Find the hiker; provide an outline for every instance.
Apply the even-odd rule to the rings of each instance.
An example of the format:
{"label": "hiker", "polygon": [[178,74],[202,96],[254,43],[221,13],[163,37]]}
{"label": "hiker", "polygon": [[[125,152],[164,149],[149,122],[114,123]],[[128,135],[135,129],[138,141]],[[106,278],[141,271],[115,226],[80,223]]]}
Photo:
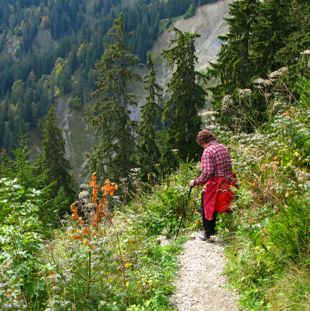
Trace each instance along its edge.
{"label": "hiker", "polygon": [[222,144],[220,144],[209,130],[205,129],[197,133],[196,141],[204,150],[201,159],[201,175],[197,178],[190,181],[189,185],[192,187],[200,185],[203,186],[201,202],[201,208],[203,224],[205,230],[204,234],[200,238],[205,241],[215,234],[216,218],[217,213],[226,212],[230,211],[230,205],[234,195],[230,189],[232,185],[236,186],[236,176],[232,171],[231,159],[227,148]]}

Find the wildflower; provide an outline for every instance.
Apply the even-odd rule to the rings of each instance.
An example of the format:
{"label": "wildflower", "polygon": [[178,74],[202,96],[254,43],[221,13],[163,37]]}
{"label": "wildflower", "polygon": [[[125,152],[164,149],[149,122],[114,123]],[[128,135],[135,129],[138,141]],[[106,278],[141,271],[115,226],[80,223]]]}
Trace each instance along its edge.
{"label": "wildflower", "polygon": [[252,94],[252,90],[250,89],[239,89],[238,92],[239,92],[239,96],[242,97],[247,97],[251,95]]}
{"label": "wildflower", "polygon": [[89,195],[88,191],[84,191],[86,190],[83,191],[79,193],[79,198],[80,200],[85,199],[87,199]]}
{"label": "wildflower", "polygon": [[105,182],[104,186],[102,188],[102,193],[103,191],[104,195],[107,195],[114,196],[114,194],[118,188],[118,187],[115,183],[111,183],[109,179],[108,178]]}
{"label": "wildflower", "polygon": [[288,73],[288,67],[283,67],[279,69],[278,70],[273,72],[268,75],[268,78],[273,79],[275,79],[287,73]]}
{"label": "wildflower", "polygon": [[85,235],[89,235],[90,234],[90,230],[88,226],[86,226],[82,229],[82,233]]}
{"label": "wildflower", "polygon": [[306,50],[300,53],[302,55],[310,55],[310,50]]}
{"label": "wildflower", "polygon": [[82,240],[83,239],[82,235],[78,234],[77,235],[73,235],[70,237],[74,240]]}
{"label": "wildflower", "polygon": [[227,112],[229,109],[233,104],[233,99],[231,95],[225,95],[222,100],[221,111],[223,112]]}
{"label": "wildflower", "polygon": [[273,83],[273,81],[268,79],[257,78],[257,79],[253,81],[257,88],[260,88],[261,86],[266,87],[271,86]]}
{"label": "wildflower", "polygon": [[96,172],[95,172],[93,173],[92,174],[91,179],[89,183],[89,187],[90,185],[93,189],[92,194],[92,203],[97,203],[97,195],[99,188],[98,184],[97,186]]}

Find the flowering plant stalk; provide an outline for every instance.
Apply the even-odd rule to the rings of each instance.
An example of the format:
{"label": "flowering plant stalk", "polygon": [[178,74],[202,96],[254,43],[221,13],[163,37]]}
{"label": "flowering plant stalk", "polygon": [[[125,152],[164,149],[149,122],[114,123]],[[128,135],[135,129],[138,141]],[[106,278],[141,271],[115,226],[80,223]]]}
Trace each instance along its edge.
{"label": "flowering plant stalk", "polygon": [[[75,221],[77,226],[73,230],[70,234],[71,239],[76,240],[80,240],[84,245],[88,247],[88,256],[87,287],[87,297],[90,297],[90,292],[92,280],[92,251],[94,250],[94,246],[91,239],[95,238],[98,231],[99,225],[105,217],[112,225],[112,220],[107,211],[107,207],[108,197],[114,195],[118,188],[118,185],[114,183],[111,183],[109,179],[105,180],[104,186],[100,187],[97,183],[96,172],[94,172],[91,177],[89,185],[92,189],[91,201],[95,208],[91,213],[88,221],[85,220],[79,215],[77,201],[71,204],[70,208],[72,213],[72,217]],[[100,189],[102,195],[99,201],[98,194]]]}

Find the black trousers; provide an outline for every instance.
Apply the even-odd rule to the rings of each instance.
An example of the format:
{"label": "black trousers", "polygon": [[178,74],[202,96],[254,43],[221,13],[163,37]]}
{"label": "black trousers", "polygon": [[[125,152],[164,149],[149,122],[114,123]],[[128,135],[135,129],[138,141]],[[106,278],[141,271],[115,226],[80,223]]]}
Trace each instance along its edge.
{"label": "black trousers", "polygon": [[210,221],[205,218],[205,215],[203,206],[203,202],[204,192],[202,192],[201,199],[201,210],[202,220],[206,235],[206,237],[210,237],[210,236],[215,234],[216,232],[215,228],[216,226],[216,217],[217,213],[214,213],[214,215],[213,220]]}

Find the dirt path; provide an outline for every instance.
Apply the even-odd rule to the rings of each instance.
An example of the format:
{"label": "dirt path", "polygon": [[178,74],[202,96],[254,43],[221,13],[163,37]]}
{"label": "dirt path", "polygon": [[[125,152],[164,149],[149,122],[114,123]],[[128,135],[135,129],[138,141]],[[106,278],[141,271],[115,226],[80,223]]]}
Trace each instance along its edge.
{"label": "dirt path", "polygon": [[237,295],[226,288],[226,281],[224,276],[222,275],[224,267],[224,247],[218,242],[213,243],[201,241],[198,236],[202,233],[198,232],[192,235],[192,239],[186,242],[184,246],[184,251],[180,259],[181,268],[176,283],[176,291],[170,301],[177,307],[179,311],[237,311]]}

